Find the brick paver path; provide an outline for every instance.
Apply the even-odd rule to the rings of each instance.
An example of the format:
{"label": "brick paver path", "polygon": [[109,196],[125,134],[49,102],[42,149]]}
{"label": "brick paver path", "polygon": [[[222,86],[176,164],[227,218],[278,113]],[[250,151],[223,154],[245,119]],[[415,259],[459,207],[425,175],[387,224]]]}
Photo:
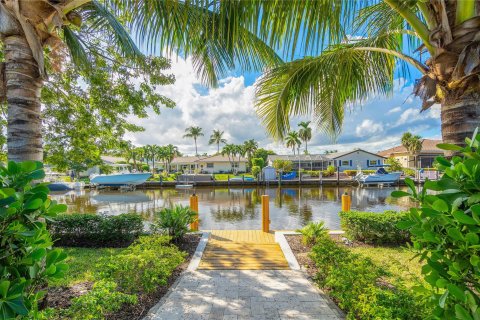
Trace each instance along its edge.
{"label": "brick paver path", "polygon": [[292,270],[197,270],[184,274],[167,296],[158,303],[150,312],[145,319],[152,320],[203,319],[237,320],[250,319],[300,319],[344,319],[343,315],[330,300],[319,293],[300,271]]}

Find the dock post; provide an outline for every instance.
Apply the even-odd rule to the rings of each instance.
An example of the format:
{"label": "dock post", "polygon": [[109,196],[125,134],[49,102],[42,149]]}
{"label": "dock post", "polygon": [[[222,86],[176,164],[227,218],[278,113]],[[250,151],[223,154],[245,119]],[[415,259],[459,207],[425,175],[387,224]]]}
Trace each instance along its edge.
{"label": "dock post", "polygon": [[341,200],[342,198],[342,211],[347,212],[345,211],[350,211],[351,205],[351,199],[350,195],[346,192],[342,195]]}
{"label": "dock post", "polygon": [[339,167],[337,167],[337,186],[339,186],[340,176]]}
{"label": "dock post", "polygon": [[269,216],[269,196],[267,195],[262,195],[261,199],[262,209],[262,231],[265,232],[269,232],[269,225],[270,221]]}
{"label": "dock post", "polygon": [[199,219],[198,200],[198,196],[194,194],[190,196],[190,209],[196,213],[195,220],[195,221],[191,223],[190,227],[192,231],[198,231],[199,227]]}

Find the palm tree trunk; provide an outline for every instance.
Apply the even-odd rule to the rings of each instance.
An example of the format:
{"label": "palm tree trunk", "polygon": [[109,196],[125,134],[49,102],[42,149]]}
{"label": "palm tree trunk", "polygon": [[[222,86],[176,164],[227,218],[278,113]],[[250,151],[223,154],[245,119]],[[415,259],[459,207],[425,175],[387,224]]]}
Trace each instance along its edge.
{"label": "palm tree trunk", "polygon": [[194,138],[195,148],[196,152],[195,153],[196,156],[198,156],[197,146],[197,142],[196,138]]}
{"label": "palm tree trunk", "polygon": [[38,67],[27,42],[23,36],[15,35],[4,37],[5,63],[5,73],[6,97],[8,105],[8,112],[7,116],[8,126],[7,138],[8,158],[15,161],[32,160],[43,161],[42,128],[40,93],[43,85],[43,81],[39,73]]}
{"label": "palm tree trunk", "polygon": [[219,144],[220,144],[218,141],[217,146],[217,155],[219,152]]}
{"label": "palm tree trunk", "polygon": [[[475,130],[480,124],[480,94],[471,94],[468,98],[458,99],[448,99],[441,107],[442,137],[444,143],[450,143],[465,146],[465,138],[471,138]],[[448,157],[454,154],[453,152],[444,152]]]}
{"label": "palm tree trunk", "polygon": [[308,140],[305,140],[305,152],[307,155],[308,151]]}

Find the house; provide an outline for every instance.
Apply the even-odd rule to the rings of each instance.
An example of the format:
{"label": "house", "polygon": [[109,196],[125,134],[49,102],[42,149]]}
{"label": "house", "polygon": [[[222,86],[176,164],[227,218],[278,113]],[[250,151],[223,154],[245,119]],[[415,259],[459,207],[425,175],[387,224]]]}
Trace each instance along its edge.
{"label": "house", "polygon": [[443,155],[443,150],[439,149],[436,145],[443,142],[441,140],[423,139],[422,142],[422,149],[416,156],[417,163],[415,166],[415,157],[408,153],[407,149],[402,145],[378,152],[377,154],[386,158],[392,157],[396,159],[400,162],[403,167],[412,168],[416,167],[423,168],[429,168],[433,167],[433,163],[436,157]]}
{"label": "house", "polygon": [[350,151],[331,153],[326,155],[330,161],[330,165],[332,165],[336,168],[341,172],[345,170],[357,170],[359,167],[363,170],[374,170],[384,165],[385,157],[362,149],[355,149]]}
{"label": "house", "polygon": [[325,155],[314,154],[308,155],[303,154],[301,155],[269,155],[267,158],[267,165],[272,166],[275,160],[288,160],[292,162],[294,166],[292,166],[294,171],[298,171],[299,165],[301,169],[306,170],[312,170],[316,171],[321,170],[325,170],[330,163],[330,159]]}
{"label": "house", "polygon": [[210,156],[190,156],[174,158],[171,164],[171,170],[182,171],[188,173],[225,173],[234,171],[237,172],[246,172],[247,163],[247,159],[243,157],[233,157],[235,158],[221,155],[214,155]]}

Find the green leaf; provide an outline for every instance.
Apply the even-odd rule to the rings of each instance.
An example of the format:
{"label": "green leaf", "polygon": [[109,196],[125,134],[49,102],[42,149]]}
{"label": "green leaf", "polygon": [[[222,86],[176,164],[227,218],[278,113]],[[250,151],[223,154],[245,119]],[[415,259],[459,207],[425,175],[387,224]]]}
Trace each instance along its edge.
{"label": "green leaf", "polygon": [[466,300],[466,296],[463,290],[456,285],[451,283],[447,285],[447,288],[452,295],[457,299],[463,302],[467,301]]}
{"label": "green leaf", "polygon": [[439,306],[443,309],[445,305],[445,302],[449,294],[449,292],[447,289],[442,295],[439,300]]}
{"label": "green leaf", "polygon": [[458,241],[463,240],[464,240],[463,233],[462,235],[461,231],[455,228],[450,228],[447,230],[447,234],[453,239]]}
{"label": "green leaf", "polygon": [[431,242],[438,242],[437,237],[436,239],[436,234],[433,232],[429,231],[425,231],[423,234],[423,238],[428,241]]}
{"label": "green leaf", "polygon": [[411,194],[407,192],[398,190],[396,190],[391,193],[392,198],[393,197],[398,198],[402,197],[411,196]]}
{"label": "green leaf", "polygon": [[480,257],[476,255],[472,255],[470,258],[470,263],[474,266],[479,266],[480,262]]}
{"label": "green leaf", "polygon": [[434,209],[440,212],[448,212],[449,210],[448,204],[443,200],[441,199],[437,199],[432,205],[433,209]]}
{"label": "green leaf", "polygon": [[476,233],[470,232],[466,234],[465,238],[469,243],[474,245],[478,244],[480,240],[479,237]]}
{"label": "green leaf", "polygon": [[7,297],[7,293],[10,285],[10,281],[5,280],[1,280],[3,281],[0,281],[0,293],[1,297],[5,298]]}
{"label": "green leaf", "polygon": [[439,149],[446,150],[455,151],[459,151],[463,150],[463,147],[457,145],[444,143],[439,143],[441,144],[437,144],[437,146]]}
{"label": "green leaf", "polygon": [[451,164],[448,160],[443,157],[437,157],[436,156],[435,161],[438,163],[444,166],[449,167],[451,166]]}
{"label": "green leaf", "polygon": [[464,307],[459,304],[455,304],[455,314],[458,319],[463,320],[473,320],[469,313]]}
{"label": "green leaf", "polygon": [[413,226],[416,225],[416,222],[411,220],[402,220],[396,224],[397,228],[402,229],[400,230],[405,230],[409,229]]}
{"label": "green leaf", "polygon": [[25,204],[25,209],[30,210],[35,210],[42,206],[43,202],[43,200],[37,198],[37,199],[32,200]]}
{"label": "green leaf", "polygon": [[467,215],[461,211],[456,211],[451,215],[453,215],[455,219],[461,223],[471,225],[475,225],[477,224],[475,220],[471,217]]}

